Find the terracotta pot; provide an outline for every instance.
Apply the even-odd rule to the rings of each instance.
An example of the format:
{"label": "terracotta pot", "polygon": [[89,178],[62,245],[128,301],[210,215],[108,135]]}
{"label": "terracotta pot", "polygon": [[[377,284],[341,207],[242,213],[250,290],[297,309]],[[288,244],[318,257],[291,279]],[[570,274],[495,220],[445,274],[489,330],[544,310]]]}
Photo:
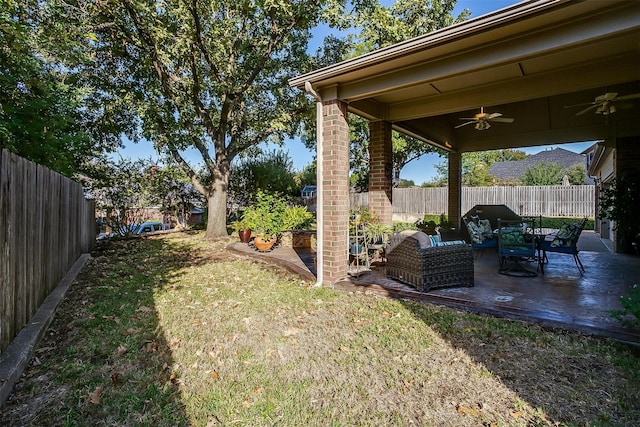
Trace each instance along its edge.
{"label": "terracotta pot", "polygon": [[250,240],[251,235],[252,231],[249,229],[245,229],[247,230],[239,230],[238,233],[240,239],[242,243],[248,243]]}
{"label": "terracotta pot", "polygon": [[256,236],[253,241],[255,246],[257,250],[263,252],[271,250],[271,249],[275,243],[275,239],[267,240],[268,241],[263,240],[261,236]]}

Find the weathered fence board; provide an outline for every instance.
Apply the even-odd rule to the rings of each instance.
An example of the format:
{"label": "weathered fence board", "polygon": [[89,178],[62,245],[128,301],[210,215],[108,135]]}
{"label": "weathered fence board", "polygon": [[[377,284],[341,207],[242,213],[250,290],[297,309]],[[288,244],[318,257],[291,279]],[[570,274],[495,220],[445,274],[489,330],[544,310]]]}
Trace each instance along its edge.
{"label": "weathered fence board", "polygon": [[92,201],[85,200],[82,186],[46,168],[2,150],[0,156],[0,354],[4,351],[14,337],[29,321],[44,300],[57,285],[81,254],[89,252],[95,241],[94,206]]}
{"label": "weathered fence board", "polygon": [[[526,186],[462,187],[462,213],[468,212],[473,206],[480,204],[503,204],[508,206],[516,213],[526,216],[565,217],[593,217],[595,213],[595,186],[583,185],[574,186]],[[397,188],[393,190],[393,212],[400,214],[448,214],[448,190],[445,186],[435,188]],[[368,193],[352,193],[350,202],[352,208],[368,204]]]}

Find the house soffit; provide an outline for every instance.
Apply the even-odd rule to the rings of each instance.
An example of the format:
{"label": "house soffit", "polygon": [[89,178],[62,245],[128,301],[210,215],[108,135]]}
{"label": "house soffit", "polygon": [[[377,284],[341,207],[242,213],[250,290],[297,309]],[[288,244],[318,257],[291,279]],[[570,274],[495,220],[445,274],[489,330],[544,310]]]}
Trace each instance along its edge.
{"label": "house soffit", "polygon": [[[369,56],[369,64],[349,68],[349,61],[292,79],[290,84],[300,86],[302,81],[310,81],[322,96],[330,95],[348,103],[350,111],[370,119],[390,120],[396,129],[443,146],[445,141],[454,141],[458,151],[471,151],[494,144],[492,136],[482,144],[473,144],[465,138],[478,139],[478,132],[453,131],[460,114],[484,107],[498,107],[514,104],[514,114],[528,109],[521,103],[539,100],[534,109],[544,116],[535,118],[536,131],[527,122],[531,116],[519,117],[511,127],[513,134],[529,132],[531,137],[525,139],[527,144],[549,135],[550,130],[570,128],[575,114],[558,114],[550,108],[563,110],[565,105],[592,101],[594,97],[618,85],[631,85],[620,90],[636,90],[640,74],[640,10],[635,2],[613,1],[605,2],[530,1],[459,25],[406,43],[386,53],[382,50]],[[565,129],[551,139],[571,138],[564,141],[606,137],[607,130],[597,123],[580,123],[581,131],[574,134]],[[559,125],[557,117],[566,117],[567,123]],[[423,49],[416,48],[421,39],[424,43]],[[331,86],[331,91],[323,93],[323,88]],[[407,54],[399,53],[404,45]]]}

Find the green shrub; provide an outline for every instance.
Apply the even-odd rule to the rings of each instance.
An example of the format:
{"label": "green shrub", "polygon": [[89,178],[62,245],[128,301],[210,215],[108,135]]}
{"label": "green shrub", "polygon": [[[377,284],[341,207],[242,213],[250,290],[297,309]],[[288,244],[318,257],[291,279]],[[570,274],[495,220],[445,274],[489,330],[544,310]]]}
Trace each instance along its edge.
{"label": "green shrub", "polygon": [[401,232],[407,230],[417,230],[418,228],[415,223],[407,222],[395,222],[393,225],[393,232]]}
{"label": "green shrub", "polygon": [[[567,223],[578,222],[582,220],[582,218],[562,217],[554,218],[546,217],[542,217],[542,227],[547,228],[559,229],[561,225]],[[586,230],[594,230],[594,218],[588,218],[584,228]]]}
{"label": "green shrub", "polygon": [[[640,287],[636,284],[629,290],[627,294],[620,297],[623,308],[622,310],[613,310],[610,312],[613,317],[619,320],[623,323],[631,327],[640,327]],[[630,319],[631,316],[634,319]]]}

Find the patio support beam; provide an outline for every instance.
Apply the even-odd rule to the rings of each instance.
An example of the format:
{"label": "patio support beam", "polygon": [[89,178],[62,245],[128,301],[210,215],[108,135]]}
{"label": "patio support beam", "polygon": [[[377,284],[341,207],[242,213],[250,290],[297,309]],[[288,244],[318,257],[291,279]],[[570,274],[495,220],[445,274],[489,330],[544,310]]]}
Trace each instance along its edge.
{"label": "patio support beam", "polygon": [[322,251],[321,264],[323,285],[332,285],[338,280],[346,276],[348,264],[348,255],[347,251],[348,241],[349,211],[349,128],[347,116],[347,104],[339,100],[334,100],[323,101],[322,140],[323,138],[322,156],[319,160],[322,164],[321,173],[322,191],[321,200],[323,213],[322,217],[321,236],[317,237],[322,240]]}
{"label": "patio support beam", "polygon": [[448,220],[457,230],[461,230],[461,198],[462,192],[461,171],[462,165],[460,152],[448,152]]}
{"label": "patio support beam", "polygon": [[370,139],[369,149],[370,161],[369,192],[369,207],[370,211],[378,216],[381,223],[391,226],[393,213],[392,204],[392,172],[393,168],[392,157],[392,126],[390,122],[384,121],[369,121]]}

